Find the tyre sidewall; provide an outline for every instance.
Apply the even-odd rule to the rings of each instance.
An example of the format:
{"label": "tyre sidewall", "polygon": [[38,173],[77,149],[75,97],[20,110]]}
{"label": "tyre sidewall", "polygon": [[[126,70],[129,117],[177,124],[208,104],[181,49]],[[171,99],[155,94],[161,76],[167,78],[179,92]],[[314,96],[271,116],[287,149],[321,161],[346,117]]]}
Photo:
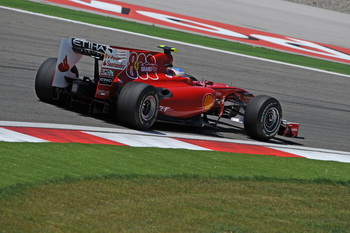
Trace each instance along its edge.
{"label": "tyre sidewall", "polygon": [[[276,135],[279,129],[279,127],[282,117],[282,109],[280,104],[278,100],[272,97],[268,96],[258,96],[251,100],[251,101],[248,105],[245,111],[244,122],[244,126],[246,131],[249,136],[255,139],[266,141],[270,139]],[[271,131],[266,130],[265,125],[265,117],[271,109],[275,109],[278,113],[278,121],[276,127]]]}
{"label": "tyre sidewall", "polygon": [[[117,116],[120,122],[130,127],[142,130],[146,130],[152,127],[157,118],[158,114],[159,104],[159,98],[156,89],[152,86],[147,84],[133,81],[127,84],[123,87],[118,97],[117,112]],[[153,115],[149,120],[145,120],[142,116],[142,108],[144,101],[151,95],[155,100],[155,111]]]}
{"label": "tyre sidewall", "polygon": [[[269,139],[273,137],[277,134],[281,120],[282,115],[282,111],[281,107],[279,103],[276,99],[272,98],[263,105],[260,111],[262,113],[259,113],[260,118],[259,121],[260,122],[259,127],[261,128],[258,130],[262,132],[261,136],[267,139]],[[271,131],[266,130],[265,126],[264,128],[265,121],[265,117],[269,110],[271,109],[274,108],[278,111],[279,117],[279,121],[276,127]]]}
{"label": "tyre sidewall", "polygon": [[[155,122],[158,115],[159,103],[159,98],[155,88],[151,86],[149,86],[143,91],[139,97],[138,103],[137,114],[135,117],[137,117],[137,119],[138,127],[141,128],[147,129],[151,127],[154,123]],[[142,117],[142,106],[144,102],[144,101],[150,96],[154,97],[156,102],[155,111],[151,119],[147,120]]]}

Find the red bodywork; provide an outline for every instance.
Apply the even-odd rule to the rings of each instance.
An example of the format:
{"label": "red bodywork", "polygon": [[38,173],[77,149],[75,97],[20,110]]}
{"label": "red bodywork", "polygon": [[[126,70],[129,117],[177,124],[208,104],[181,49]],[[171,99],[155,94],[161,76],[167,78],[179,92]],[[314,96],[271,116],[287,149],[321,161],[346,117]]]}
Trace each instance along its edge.
{"label": "red bodywork", "polygon": [[[223,114],[225,97],[232,96],[236,96],[246,104],[255,96],[242,89],[219,83],[215,83],[208,81],[194,81],[188,77],[167,76],[167,69],[172,66],[173,58],[171,54],[162,53],[118,47],[110,47],[116,51],[106,53],[102,66],[100,76],[101,77],[96,89],[95,98],[104,99],[108,99],[114,96],[116,91],[127,83],[133,81],[141,82],[149,84],[157,88],[162,88],[166,89],[164,92],[165,96],[167,91],[172,94],[165,98],[161,98],[160,105],[159,114],[179,118],[188,118],[199,115],[214,108],[219,108]],[[127,57],[127,62],[124,66],[118,63],[118,57],[111,55],[117,51],[127,51],[131,54]],[[114,74],[112,85],[107,85],[101,82],[101,78],[107,77],[111,77],[110,74]],[[113,59],[116,60],[116,64],[111,64]]]}

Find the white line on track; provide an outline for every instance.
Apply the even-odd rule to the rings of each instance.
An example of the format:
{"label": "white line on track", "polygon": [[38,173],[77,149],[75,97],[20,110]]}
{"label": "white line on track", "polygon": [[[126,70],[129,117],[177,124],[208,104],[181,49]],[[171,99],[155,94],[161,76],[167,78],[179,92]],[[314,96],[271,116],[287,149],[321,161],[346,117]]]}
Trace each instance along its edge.
{"label": "white line on track", "polygon": [[222,50],[217,49],[198,45],[183,42],[167,39],[161,38],[138,33],[122,30],[108,27],[86,23],[78,21],[62,18],[48,15],[32,12],[18,9],[2,6],[0,8],[15,11],[21,13],[29,14],[42,17],[63,21],[71,23],[83,25],[92,27],[102,29],[119,32],[147,38],[166,41],[171,43],[175,43],[179,44],[193,47],[212,51],[217,52],[233,55],[248,58],[263,61],[277,64],[289,66],[297,68],[329,74],[334,75],[350,78],[350,75],[341,74],[339,73],[322,70],[308,67],[281,62],[268,59],[251,56]]}

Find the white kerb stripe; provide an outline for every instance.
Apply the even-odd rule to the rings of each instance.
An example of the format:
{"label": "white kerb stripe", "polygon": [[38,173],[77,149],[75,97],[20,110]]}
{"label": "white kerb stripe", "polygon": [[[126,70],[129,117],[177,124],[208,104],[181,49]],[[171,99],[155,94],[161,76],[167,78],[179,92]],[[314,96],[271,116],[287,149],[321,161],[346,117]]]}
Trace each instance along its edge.
{"label": "white kerb stripe", "polygon": [[312,150],[306,150],[308,149],[303,150],[290,148],[279,148],[277,149],[288,153],[294,154],[305,157],[309,159],[321,160],[328,161],[334,161],[341,162],[350,163],[350,153],[333,151],[335,152],[331,152]]}
{"label": "white kerb stripe", "polygon": [[211,150],[209,149],[184,142],[174,139],[165,137],[149,136],[136,135],[126,134],[104,133],[100,132],[90,132],[84,131],[84,133],[86,133],[103,138],[121,143],[131,146],[136,147],[147,147],[170,148],[187,149],[196,150]]}
{"label": "white kerb stripe", "polygon": [[10,130],[2,128],[0,128],[0,141],[11,142],[48,142],[48,141],[38,138],[28,135],[20,133]]}

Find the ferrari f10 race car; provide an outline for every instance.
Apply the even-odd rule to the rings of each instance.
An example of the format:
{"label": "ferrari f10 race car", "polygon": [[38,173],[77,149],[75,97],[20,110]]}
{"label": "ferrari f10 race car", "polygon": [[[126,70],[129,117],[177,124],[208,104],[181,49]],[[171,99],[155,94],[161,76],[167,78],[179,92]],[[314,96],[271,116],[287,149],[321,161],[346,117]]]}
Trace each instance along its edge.
{"label": "ferrari f10 race car", "polygon": [[[35,89],[37,97],[42,101],[54,104],[62,104],[70,106],[77,103],[87,105],[91,113],[99,112],[113,114],[123,125],[140,130],[149,130],[156,121],[197,126],[215,126],[222,118],[226,118],[243,123],[246,133],[252,138],[263,141],[273,138],[276,134],[293,137],[298,137],[299,124],[282,120],[282,109],[278,100],[267,95],[256,96],[243,89],[220,83],[204,80],[200,81],[178,68],[173,68],[173,59],[172,52],[177,52],[177,49],[162,45],[158,47],[164,51],[158,52],[113,46],[96,43],[78,38],[62,38],[58,58],[49,58],[43,62],[38,70],[35,81]],[[94,61],[94,72],[93,77],[79,77],[79,72],[76,65],[83,56],[90,56]],[[214,122],[208,120],[208,116],[215,116]]]}

